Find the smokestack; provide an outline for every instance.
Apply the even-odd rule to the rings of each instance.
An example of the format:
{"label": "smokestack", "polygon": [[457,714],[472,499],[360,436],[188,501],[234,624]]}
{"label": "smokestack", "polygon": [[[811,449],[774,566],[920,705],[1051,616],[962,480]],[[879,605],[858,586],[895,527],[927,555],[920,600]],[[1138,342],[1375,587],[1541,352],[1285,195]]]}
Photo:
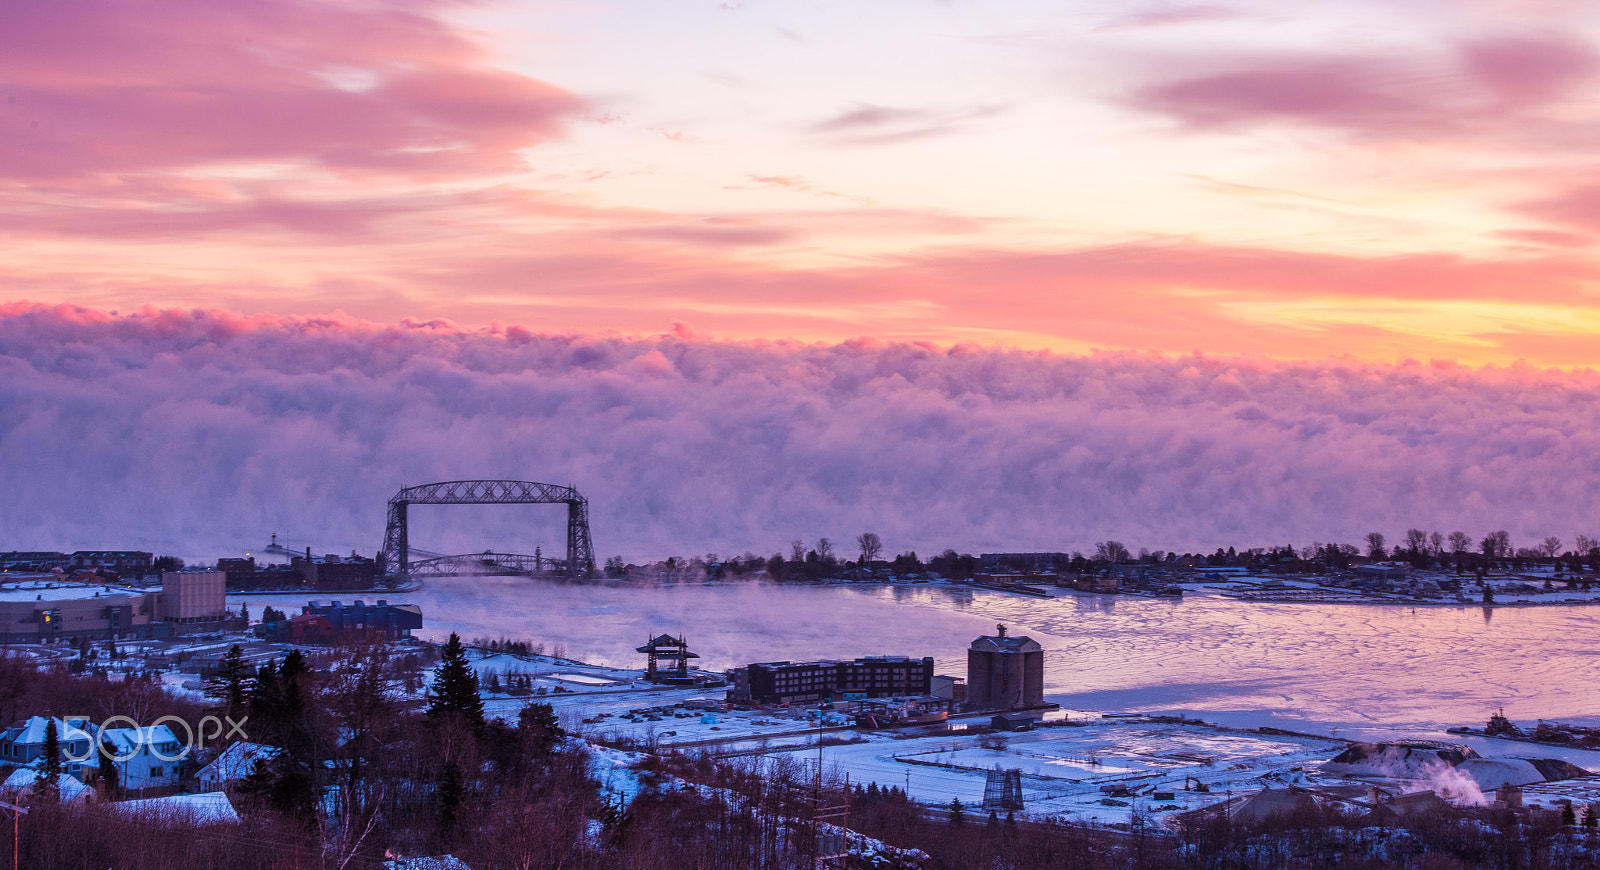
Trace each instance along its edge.
{"label": "smokestack", "polygon": [[997,634],[998,638],[1005,638],[1006,634],[1006,626],[1003,624],[997,624]]}

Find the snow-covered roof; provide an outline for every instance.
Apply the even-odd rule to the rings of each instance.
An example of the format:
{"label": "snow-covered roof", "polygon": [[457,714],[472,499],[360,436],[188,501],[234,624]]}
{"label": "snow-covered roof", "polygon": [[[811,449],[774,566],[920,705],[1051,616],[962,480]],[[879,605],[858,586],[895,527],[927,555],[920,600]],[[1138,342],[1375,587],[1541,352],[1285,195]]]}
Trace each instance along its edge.
{"label": "snow-covered roof", "polygon": [[438,856],[440,857],[422,857],[410,859],[396,859],[384,862],[383,866],[389,870],[472,870],[467,864],[451,855]]}
{"label": "snow-covered roof", "polygon": [[202,824],[229,822],[236,823],[241,819],[224,792],[209,792],[198,794],[180,794],[162,797],[125,801],[109,805],[113,809],[126,814],[164,818],[180,818]]}
{"label": "snow-covered roof", "polygon": [[199,771],[198,778],[204,781],[214,780],[220,783],[225,783],[244,778],[251,773],[257,759],[268,760],[277,756],[282,751],[277,747],[243,741],[239,741],[231,745],[217,757]]}
{"label": "snow-covered roof", "polygon": [[1532,759],[1508,757],[1467,759],[1455,768],[1468,775],[1486,792],[1507,785],[1518,786],[1572,778],[1584,775],[1588,772],[1571,764],[1552,759]]}
{"label": "snow-covered roof", "polygon": [[57,740],[64,741],[91,736],[82,731],[87,723],[87,719],[79,718],[65,720],[55,717],[34,716],[7,732],[7,737],[12,743],[28,745],[43,744],[48,721],[54,719],[57,729]]}
{"label": "snow-covered roof", "polygon": [[128,757],[147,747],[157,747],[178,742],[176,736],[166,724],[136,728],[127,728],[105,729],[100,732],[100,739],[107,744],[107,749],[113,757]]}
{"label": "snow-covered roof", "polygon": [[[34,768],[17,768],[0,786],[0,790],[14,792],[33,788],[40,775]],[[61,802],[71,802],[90,789],[70,774],[57,774],[56,782]]]}
{"label": "snow-covered roof", "polygon": [[116,600],[144,596],[144,592],[127,588],[106,586],[99,584],[83,584],[64,582],[0,587],[0,601],[11,602],[21,602],[38,601],[44,603],[54,601],[77,600],[100,598]]}

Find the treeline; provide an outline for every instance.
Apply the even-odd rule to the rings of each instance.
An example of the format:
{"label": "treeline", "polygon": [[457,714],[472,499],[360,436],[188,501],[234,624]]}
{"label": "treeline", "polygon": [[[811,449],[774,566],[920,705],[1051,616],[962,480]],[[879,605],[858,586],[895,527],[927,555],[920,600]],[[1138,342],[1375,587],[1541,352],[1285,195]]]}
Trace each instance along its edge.
{"label": "treeline", "polygon": [[[1093,552],[1039,553],[1049,561],[1031,563],[1026,570],[1044,570],[1067,574],[1091,573],[1116,564],[1147,564],[1152,566],[1269,568],[1288,564],[1303,568],[1346,569],[1364,560],[1406,562],[1417,568],[1475,572],[1494,570],[1522,571],[1538,565],[1561,571],[1600,573],[1600,539],[1580,534],[1570,547],[1554,535],[1518,548],[1506,530],[1496,530],[1477,540],[1461,531],[1446,533],[1412,528],[1392,544],[1382,532],[1367,533],[1362,545],[1316,542],[1303,546],[1290,545],[1248,548],[1220,547],[1210,553],[1188,553],[1142,548],[1136,553],[1117,539],[1097,542]],[[676,556],[644,565],[631,565],[615,555],[605,562],[606,577],[668,582],[713,579],[766,579],[780,581],[807,581],[917,575],[966,580],[983,570],[1023,570],[1013,565],[984,566],[978,557],[948,549],[926,560],[913,551],[881,560],[882,542],[874,533],[863,533],[845,556],[830,538],[821,538],[812,546],[796,539],[788,552],[764,557],[748,552],[726,559],[714,553],[691,557]]]}

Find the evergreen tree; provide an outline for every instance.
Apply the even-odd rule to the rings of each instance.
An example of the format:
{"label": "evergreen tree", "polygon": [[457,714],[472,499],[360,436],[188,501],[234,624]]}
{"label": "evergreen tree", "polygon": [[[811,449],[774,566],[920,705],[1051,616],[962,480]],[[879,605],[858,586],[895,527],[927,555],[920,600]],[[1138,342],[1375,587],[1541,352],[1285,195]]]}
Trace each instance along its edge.
{"label": "evergreen tree", "polygon": [[448,718],[458,717],[475,728],[481,728],[484,722],[482,700],[478,693],[477,679],[473,669],[467,661],[465,650],[457,634],[453,632],[441,651],[441,662],[435,672],[429,695],[427,714],[430,723],[437,724]]}
{"label": "evergreen tree", "polygon": [[244,709],[246,696],[246,683],[248,671],[241,646],[234,644],[220,662],[213,676],[206,681],[205,694],[222,702],[222,710],[228,717],[236,717]]}
{"label": "evergreen tree", "polygon": [[120,784],[120,770],[117,766],[117,761],[112,758],[110,751],[103,740],[95,740],[99,762],[98,766],[106,798],[115,799],[118,793]]}
{"label": "evergreen tree", "polygon": [[437,827],[439,839],[448,847],[458,827],[460,810],[465,799],[465,783],[461,768],[453,761],[445,764],[440,781],[437,785],[436,795],[438,808]]}
{"label": "evergreen tree", "polygon": [[534,757],[542,758],[548,756],[565,736],[551,705],[546,703],[532,703],[524,707],[519,713],[518,719],[519,735],[525,746]]}
{"label": "evergreen tree", "polygon": [[275,660],[269,660],[258,667],[256,675],[249,692],[248,707],[252,736],[259,742],[271,745],[280,745],[278,718],[282,702],[282,693]]}
{"label": "evergreen tree", "polygon": [[42,751],[37,764],[37,774],[33,788],[35,797],[49,803],[56,803],[59,799],[59,783],[58,778],[61,772],[61,754],[58,731],[55,718],[47,715]]}
{"label": "evergreen tree", "polygon": [[962,802],[958,798],[953,798],[949,806],[949,816],[951,824],[959,825],[965,822],[965,808]]}
{"label": "evergreen tree", "polygon": [[58,728],[54,717],[47,716],[42,748],[39,764],[39,769],[41,776],[47,777],[52,781],[62,772],[62,759]]}

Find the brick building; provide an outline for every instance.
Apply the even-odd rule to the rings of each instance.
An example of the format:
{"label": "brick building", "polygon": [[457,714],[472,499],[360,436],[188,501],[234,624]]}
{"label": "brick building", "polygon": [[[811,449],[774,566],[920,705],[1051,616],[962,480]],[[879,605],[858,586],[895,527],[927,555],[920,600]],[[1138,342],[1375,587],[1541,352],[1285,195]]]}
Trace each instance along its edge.
{"label": "brick building", "polygon": [[935,662],[931,657],[878,656],[859,658],[849,662],[833,661],[756,663],[730,672],[730,700],[767,704],[811,703],[883,697],[917,697],[929,695]]}

